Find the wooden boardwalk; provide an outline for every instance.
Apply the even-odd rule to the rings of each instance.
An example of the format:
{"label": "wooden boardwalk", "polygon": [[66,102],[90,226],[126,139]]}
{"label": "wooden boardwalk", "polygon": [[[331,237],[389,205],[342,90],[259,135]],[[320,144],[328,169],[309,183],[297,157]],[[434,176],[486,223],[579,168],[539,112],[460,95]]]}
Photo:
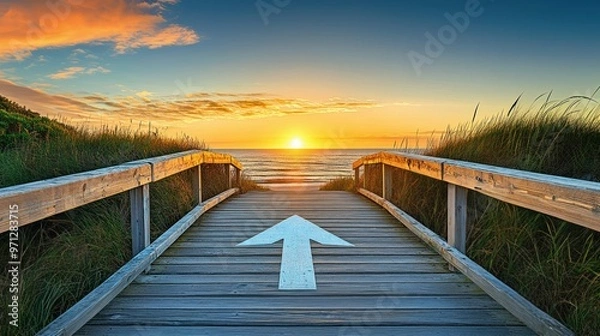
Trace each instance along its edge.
{"label": "wooden boardwalk", "polygon": [[[222,203],[207,213],[161,256],[152,265],[147,274],[138,276],[136,280],[79,331],[79,335],[395,335],[529,335],[534,333],[463,275],[449,272],[447,263],[382,208],[359,195],[342,192],[256,192],[235,197]],[[239,243],[293,215],[299,215],[356,246],[352,247],[323,247],[313,242],[312,249],[318,290],[284,291],[278,289],[282,242],[264,247],[235,247]]]}

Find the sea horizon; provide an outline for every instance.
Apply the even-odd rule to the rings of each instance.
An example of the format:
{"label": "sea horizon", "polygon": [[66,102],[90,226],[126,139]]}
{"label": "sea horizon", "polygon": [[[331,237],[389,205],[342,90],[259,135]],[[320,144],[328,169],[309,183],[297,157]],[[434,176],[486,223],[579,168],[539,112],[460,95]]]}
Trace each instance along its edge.
{"label": "sea horizon", "polygon": [[[353,176],[352,163],[363,156],[383,151],[399,151],[399,149],[379,148],[357,149],[311,149],[307,148],[297,149],[215,149],[215,151],[231,155],[241,162],[244,168],[244,174],[260,185],[264,186],[272,190],[287,190],[291,189],[314,190],[336,178]],[[414,151],[414,149],[408,149],[403,151]]]}
{"label": "sea horizon", "polygon": [[244,174],[259,184],[273,190],[288,189],[316,189],[330,181],[337,178],[352,176],[352,163],[362,156],[378,152],[385,149],[311,149],[303,148],[301,149],[220,149],[215,151],[231,155],[241,162],[244,168]]}

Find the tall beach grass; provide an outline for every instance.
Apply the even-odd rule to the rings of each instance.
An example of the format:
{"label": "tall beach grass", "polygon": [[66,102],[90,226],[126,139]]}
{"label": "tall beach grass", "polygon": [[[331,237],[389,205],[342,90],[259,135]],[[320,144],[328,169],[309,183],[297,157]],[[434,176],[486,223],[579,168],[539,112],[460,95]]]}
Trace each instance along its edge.
{"label": "tall beach grass", "polygon": [[[467,254],[539,307],[567,325],[579,335],[596,335],[600,329],[600,233],[558,219],[494,200],[480,194],[469,192]],[[426,149],[425,155],[449,158],[599,182],[600,178],[600,107],[594,99],[589,97],[572,97],[555,102],[549,94],[524,107],[518,99],[507,113],[477,122],[473,122],[447,131],[436,146]],[[446,236],[446,187],[444,183],[396,169],[393,176],[397,188],[393,189],[392,201],[442,236]]]}
{"label": "tall beach grass", "polygon": [[[495,200],[473,192],[468,193],[468,232],[467,255],[531,301],[580,335],[598,335],[600,328],[600,233],[548,216]],[[507,112],[477,122],[477,108],[472,122],[447,130],[440,139],[428,139],[424,155],[441,157],[600,182],[600,105],[594,98],[577,96],[555,101],[547,94],[538,97],[533,103],[523,106],[519,97]],[[394,184],[391,201],[440,235],[446,238],[447,204],[447,187],[445,183],[392,167]],[[380,168],[376,167],[366,180],[367,189],[381,193]],[[326,190],[347,190],[350,178],[340,178],[325,185]]]}
{"label": "tall beach grass", "polygon": [[[18,328],[8,328],[8,316],[2,313],[0,335],[33,335],[93,289],[131,258],[131,245],[129,229],[129,195],[123,193],[20,228],[21,284],[19,300],[20,316]],[[190,138],[173,139],[160,136],[154,132],[106,127],[98,131],[65,127],[63,132],[58,132],[42,137],[31,137],[33,133],[22,127],[29,135],[20,137],[16,131],[5,137],[7,145],[0,153],[0,187],[8,186],[111,166],[138,159],[163,155],[193,149],[207,149],[203,143]],[[189,211],[193,205],[190,173],[183,172],[150,185],[151,236],[153,240]],[[8,276],[6,271],[0,275],[0,303],[8,303]],[[244,191],[258,188],[249,178],[243,178]],[[0,258],[1,265],[8,265],[7,251],[1,251]],[[8,246],[8,235],[3,233],[0,237],[0,246]],[[60,124],[41,118],[44,123],[61,128]],[[9,118],[21,120],[23,116],[13,114]],[[205,189],[216,189],[207,182]]]}

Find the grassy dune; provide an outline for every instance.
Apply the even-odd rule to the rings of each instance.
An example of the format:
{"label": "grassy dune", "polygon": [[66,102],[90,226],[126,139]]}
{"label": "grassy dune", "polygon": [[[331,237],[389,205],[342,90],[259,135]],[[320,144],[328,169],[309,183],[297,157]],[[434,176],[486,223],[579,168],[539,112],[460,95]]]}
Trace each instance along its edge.
{"label": "grassy dune", "polygon": [[[21,275],[19,328],[8,328],[8,316],[4,313],[0,318],[0,335],[32,335],[80,299],[131,258],[129,224],[129,198],[125,193],[53,217],[20,229]],[[171,139],[158,136],[153,133],[114,128],[107,128],[95,132],[76,129],[48,119],[0,97],[0,187],[13,185],[110,166],[142,158],[158,156],[191,149],[205,149],[204,144],[191,139]],[[190,177],[184,172],[151,185],[151,234],[153,240],[190,210],[193,204]],[[0,301],[3,305],[8,304],[8,276],[5,270],[0,276]],[[241,182],[245,191],[257,188],[256,184],[246,178]],[[7,250],[0,252],[0,264],[8,265]],[[203,186],[208,189],[206,197],[210,197],[219,191],[209,184]],[[0,246],[8,246],[8,237],[3,233],[0,237]]]}
{"label": "grassy dune", "polygon": [[345,177],[340,177],[332,180],[328,182],[319,188],[319,190],[324,191],[353,191],[355,188],[354,178],[350,176]]}
{"label": "grassy dune", "polygon": [[[547,216],[497,201],[471,192],[469,196],[468,223],[468,255],[534,303],[567,325],[579,335],[596,335],[600,329],[600,233]],[[540,97],[536,102],[524,108],[517,101],[508,112],[493,118],[469,124],[447,131],[437,146],[427,150],[425,155],[456,159],[600,182],[600,107],[593,99],[582,97],[573,97],[555,102],[548,97]],[[446,236],[446,184],[399,170],[394,170],[395,186],[392,201],[442,236]]]}

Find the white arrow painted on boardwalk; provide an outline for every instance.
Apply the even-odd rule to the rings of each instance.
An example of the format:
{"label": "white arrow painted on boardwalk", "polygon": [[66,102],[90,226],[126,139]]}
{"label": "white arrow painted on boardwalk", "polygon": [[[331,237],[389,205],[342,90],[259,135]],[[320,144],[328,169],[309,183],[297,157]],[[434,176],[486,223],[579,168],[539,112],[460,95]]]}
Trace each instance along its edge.
{"label": "white arrow painted on boardwalk", "polygon": [[354,245],[321,228],[313,223],[297,215],[294,215],[264,231],[252,237],[237,245],[238,246],[244,246],[269,245],[283,239],[283,247],[280,271],[279,284],[279,290],[314,290],[317,288],[311,250],[311,240],[319,243],[323,245],[334,246],[354,246]]}

